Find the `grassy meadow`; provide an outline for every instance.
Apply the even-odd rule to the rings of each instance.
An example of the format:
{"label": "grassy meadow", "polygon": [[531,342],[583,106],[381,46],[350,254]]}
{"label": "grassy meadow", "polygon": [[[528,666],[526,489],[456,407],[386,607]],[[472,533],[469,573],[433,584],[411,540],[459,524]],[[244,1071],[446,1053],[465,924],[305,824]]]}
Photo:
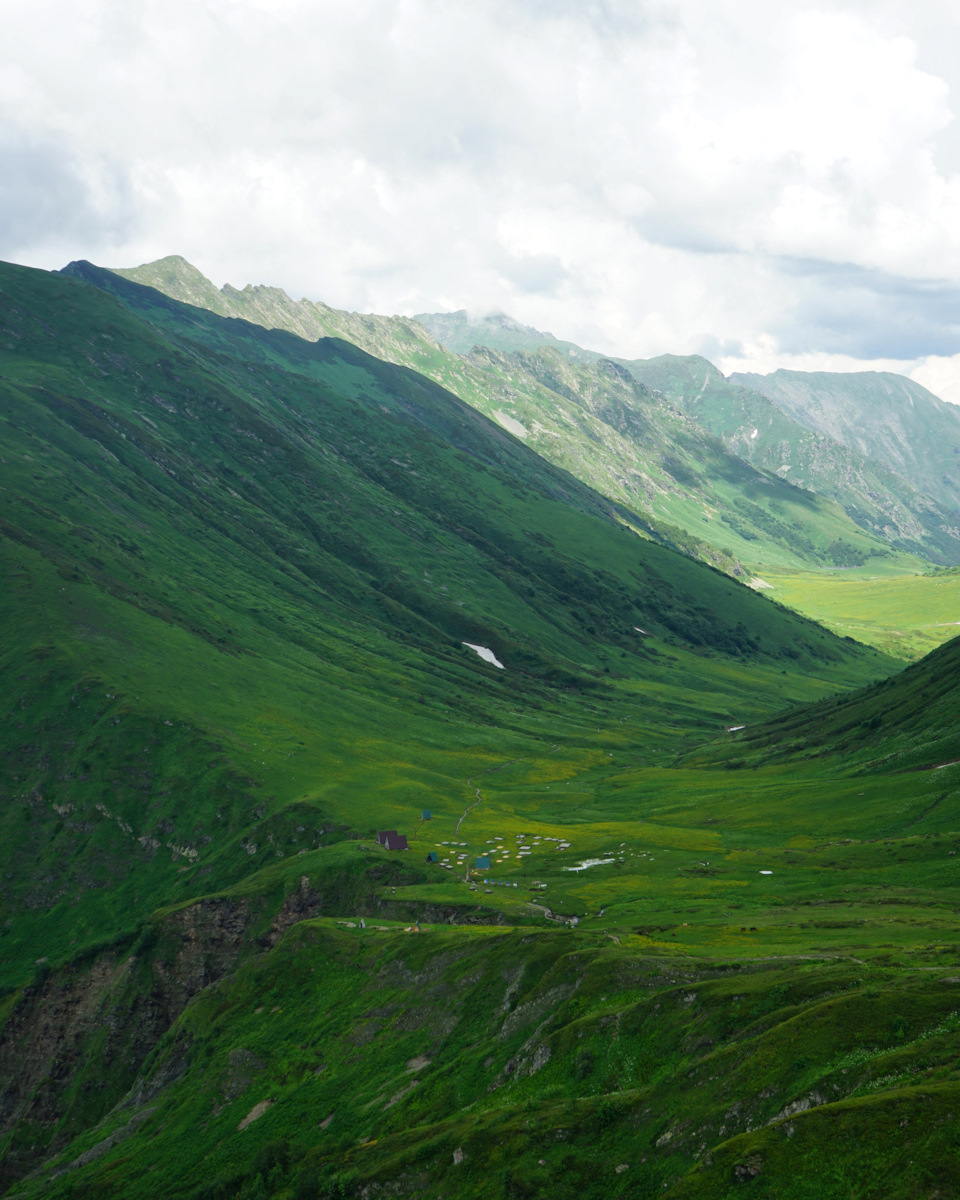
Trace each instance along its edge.
{"label": "grassy meadow", "polygon": [[838,570],[785,570],[776,566],[756,568],[770,588],[768,595],[808,616],[842,636],[848,636],[898,658],[913,661],[960,633],[960,573],[953,569],[925,573],[903,572],[894,568],[881,572],[875,563],[869,567]]}

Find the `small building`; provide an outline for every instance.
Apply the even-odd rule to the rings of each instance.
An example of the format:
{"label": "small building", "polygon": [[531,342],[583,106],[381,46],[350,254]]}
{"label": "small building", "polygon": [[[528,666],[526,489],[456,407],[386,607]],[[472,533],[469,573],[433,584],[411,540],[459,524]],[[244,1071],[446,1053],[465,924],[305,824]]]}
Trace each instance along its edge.
{"label": "small building", "polygon": [[491,866],[491,860],[490,856],[477,856],[475,860],[475,869],[480,870],[489,870]]}
{"label": "small building", "polygon": [[386,846],[386,839],[391,836],[396,837],[398,832],[394,831],[379,831],[376,836],[377,843],[382,846]]}
{"label": "small building", "polygon": [[377,835],[378,844],[391,851],[408,849],[408,844],[406,836],[400,834],[395,831],[380,831]]}
{"label": "small building", "polygon": [[426,859],[427,862],[437,863],[439,859],[438,853],[436,851],[432,851],[427,854]]}

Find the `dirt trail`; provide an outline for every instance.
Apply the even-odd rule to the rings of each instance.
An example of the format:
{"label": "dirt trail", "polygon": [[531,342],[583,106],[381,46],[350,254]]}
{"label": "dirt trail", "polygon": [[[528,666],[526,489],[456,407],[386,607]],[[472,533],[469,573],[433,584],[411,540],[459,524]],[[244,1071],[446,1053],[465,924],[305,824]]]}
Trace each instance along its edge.
{"label": "dirt trail", "polygon": [[[470,811],[481,803],[483,798],[479,787],[475,789],[476,800],[466,808],[459,819],[453,833],[458,834],[462,822]],[[491,774],[504,769],[509,766],[533,757],[533,755],[528,755],[512,760],[503,763],[498,766],[487,769],[487,773]],[[555,753],[559,748],[559,743],[553,745],[549,753]],[[474,777],[469,777],[466,781],[468,786],[472,784]]]}

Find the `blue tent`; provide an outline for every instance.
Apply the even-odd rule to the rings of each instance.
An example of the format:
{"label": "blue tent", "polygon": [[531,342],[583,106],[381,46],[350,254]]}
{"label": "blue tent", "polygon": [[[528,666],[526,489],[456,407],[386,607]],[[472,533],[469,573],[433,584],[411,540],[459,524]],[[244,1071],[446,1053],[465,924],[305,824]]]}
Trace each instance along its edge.
{"label": "blue tent", "polygon": [[491,860],[489,856],[477,856],[475,860],[475,869],[490,869],[491,864]]}

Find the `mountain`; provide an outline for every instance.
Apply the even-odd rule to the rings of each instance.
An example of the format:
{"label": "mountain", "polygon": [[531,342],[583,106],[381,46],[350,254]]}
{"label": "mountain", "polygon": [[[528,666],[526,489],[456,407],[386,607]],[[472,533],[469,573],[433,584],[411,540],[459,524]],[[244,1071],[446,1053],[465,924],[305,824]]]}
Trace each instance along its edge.
{"label": "mountain", "polygon": [[595,362],[605,357],[594,351],[587,350],[573,343],[559,340],[554,335],[523,324],[505,313],[497,313],[471,316],[465,309],[449,313],[418,313],[413,319],[425,328],[443,346],[459,354],[467,354],[475,347],[486,347],[506,353],[522,350],[534,350],[547,345],[556,349],[575,362]]}
{"label": "mountain", "polygon": [[[728,381],[714,365],[701,356],[664,355],[648,360],[612,359],[639,380],[680,408],[733,452],[759,469],[788,478],[803,488],[836,501],[859,527],[937,564],[956,563],[960,542],[960,467],[954,451],[960,444],[960,413],[905,377],[888,374],[823,374],[779,371],[767,376],[734,373]],[[463,314],[421,314],[415,319],[450,349],[470,344],[500,346],[500,325],[509,330],[511,348],[531,349],[556,344],[575,361],[596,361],[600,356],[501,316],[472,321]]]}
{"label": "mountain", "polygon": [[904,376],[885,372],[830,373],[779,370],[769,375],[734,374],[730,380],[761,392],[797,422],[883,464],[950,509],[960,513],[960,408],[939,399],[925,388]]}
{"label": "mountain", "polygon": [[667,356],[628,363],[630,371],[650,386],[658,389],[750,463],[837,501],[858,525],[888,539],[892,545],[924,554],[931,562],[956,562],[957,537],[960,532],[960,513],[927,495],[912,475],[900,475],[880,460],[865,457],[858,451],[798,421],[760,391],[726,379],[704,358]]}
{"label": "mountain", "polygon": [[[44,930],[56,926],[59,946],[86,944],[86,929],[149,911],[164,888],[231,879],[255,841],[260,856],[273,852],[250,828],[263,818],[296,827],[304,795],[321,796],[325,820],[358,821],[353,796],[375,796],[362,821],[395,822],[416,803],[438,807],[479,755],[542,746],[541,707],[566,714],[565,746],[594,724],[597,706],[658,728],[664,748],[746,711],[761,712],[890,670],[886,661],[756,596],[731,579],[630,533],[631,515],[551,465],[464,403],[424,378],[332,338],[314,343],[177,304],[150,289],[126,282],[128,305],[75,276],[99,277],[95,268],[77,266],[73,277],[6,267],[3,272],[4,510],[6,691],[11,707],[4,765],[8,794],[29,798],[6,812],[5,901],[24,911],[6,942],[6,971],[16,978]],[[490,648],[506,671],[485,665],[464,643]],[[634,686],[646,696],[642,716],[630,715]],[[760,664],[760,677],[736,664]]]}
{"label": "mountain", "polygon": [[[958,888],[955,865],[960,796],[946,738],[958,697],[952,647],[896,676],[896,664],[787,611],[717,571],[632,533],[633,511],[589,488],[435,382],[333,336],[314,341],[183,303],[81,262],[60,274],[0,265],[0,563],[0,846],[0,1183],[21,1200],[365,1200],[375,1197],[720,1197],[743,1191],[795,1200],[956,1195]],[[794,718],[810,736],[829,723],[825,754],[795,743],[785,760],[763,759]],[[867,741],[851,755],[833,739],[841,710]],[[391,852],[374,835],[393,828],[409,837],[409,850]]]}
{"label": "mountain", "polygon": [[[836,505],[748,465],[684,413],[674,398],[653,391],[622,365],[585,352],[574,362],[567,345],[503,317],[466,325],[471,340],[482,333],[501,346],[547,341],[536,350],[476,348],[463,356],[439,345],[415,319],[344,313],[307,300],[294,301],[278,288],[256,287],[215,289],[194,267],[177,257],[114,273],[185,302],[309,338],[340,336],[385,360],[409,366],[442,384],[553,462],[636,513],[636,527],[646,535],[736,575],[761,566],[844,566],[890,556],[891,535],[900,551],[951,561],[960,554],[960,543],[938,529],[933,538],[914,516],[898,512],[901,523],[895,530],[887,516],[881,526],[866,532]],[[437,319],[430,328],[442,331],[455,322]],[[878,489],[872,477],[864,486]]]}
{"label": "mountain", "polygon": [[450,313],[418,314],[412,319],[425,328],[438,343],[457,354],[467,355],[474,347],[486,347],[508,354],[520,350],[532,350],[544,346],[549,346],[575,362],[597,362],[604,356],[585,350],[573,343],[557,339],[553,334],[524,325],[503,312],[471,317],[465,309]]}

